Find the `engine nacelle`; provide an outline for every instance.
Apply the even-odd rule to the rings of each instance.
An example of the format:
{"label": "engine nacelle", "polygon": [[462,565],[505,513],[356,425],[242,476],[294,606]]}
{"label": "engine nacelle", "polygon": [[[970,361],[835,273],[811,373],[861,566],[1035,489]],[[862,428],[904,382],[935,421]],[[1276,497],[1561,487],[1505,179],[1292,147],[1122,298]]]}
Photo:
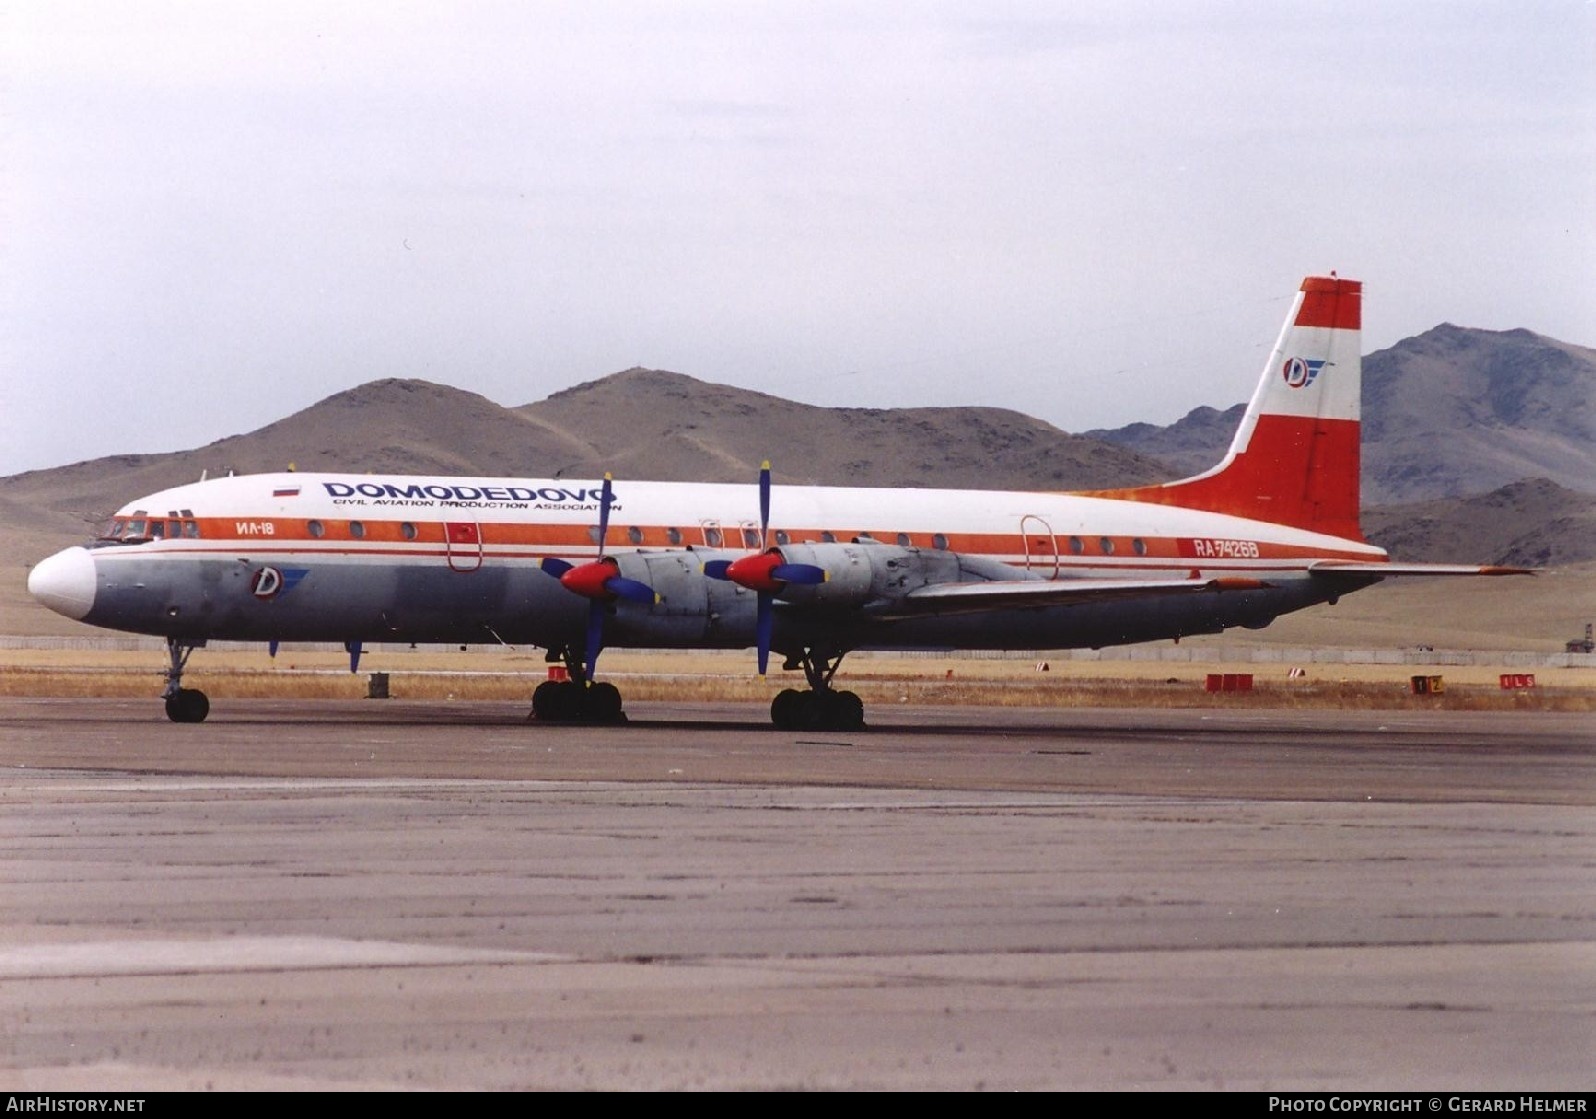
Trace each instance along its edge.
{"label": "engine nacelle", "polygon": [[1026,578],[1025,573],[995,561],[948,552],[876,543],[806,543],[783,545],[778,549],[785,563],[816,565],[826,571],[826,581],[814,585],[787,584],[774,595],[783,602],[824,607],[861,609],[891,604],[916,588],[934,583],[967,582]]}

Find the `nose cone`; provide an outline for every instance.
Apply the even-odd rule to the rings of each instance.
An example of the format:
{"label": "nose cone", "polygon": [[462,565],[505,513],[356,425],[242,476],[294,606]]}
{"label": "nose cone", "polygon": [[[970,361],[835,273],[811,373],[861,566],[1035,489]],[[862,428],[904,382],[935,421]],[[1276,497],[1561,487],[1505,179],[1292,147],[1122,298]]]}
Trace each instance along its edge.
{"label": "nose cone", "polygon": [[86,548],[73,546],[39,562],[29,573],[27,584],[30,594],[49,609],[73,619],[82,619],[92,607],[96,590],[96,571],[93,558]]}

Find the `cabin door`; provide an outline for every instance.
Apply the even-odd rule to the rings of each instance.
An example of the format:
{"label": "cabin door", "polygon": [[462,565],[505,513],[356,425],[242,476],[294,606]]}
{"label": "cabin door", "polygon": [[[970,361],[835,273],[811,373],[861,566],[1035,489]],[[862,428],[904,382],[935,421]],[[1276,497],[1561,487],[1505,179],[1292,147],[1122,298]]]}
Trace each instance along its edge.
{"label": "cabin door", "polygon": [[1049,578],[1057,578],[1060,568],[1056,538],[1049,524],[1041,518],[1027,514],[1021,519],[1020,529],[1022,537],[1026,568]]}
{"label": "cabin door", "polygon": [[482,565],[483,553],[480,526],[474,522],[446,522],[445,529],[447,557],[450,569],[461,572],[475,571]]}

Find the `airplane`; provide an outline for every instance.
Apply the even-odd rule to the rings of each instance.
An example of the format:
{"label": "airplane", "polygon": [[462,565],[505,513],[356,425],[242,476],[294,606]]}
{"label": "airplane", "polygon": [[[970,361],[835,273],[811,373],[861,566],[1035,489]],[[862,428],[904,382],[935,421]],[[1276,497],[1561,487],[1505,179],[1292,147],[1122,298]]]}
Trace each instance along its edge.
{"label": "airplane", "polygon": [[532,718],[548,722],[625,720],[619,689],[595,675],[602,647],[754,649],[761,676],[773,651],[808,687],[783,689],[770,705],[778,729],[862,729],[865,709],[857,694],[833,686],[842,659],[853,650],[1093,648],[1266,626],[1279,615],[1328,602],[1392,576],[1524,574],[1519,567],[1399,563],[1363,539],[1359,524],[1361,283],[1331,274],[1303,280],[1227,455],[1210,471],[1169,483],[1076,493],[772,486],[768,462],[750,485],[368,475],[288,472],[209,479],[144,496],[120,509],[98,540],[44,558],[28,575],[29,592],[49,609],[91,625],[166,638],[165,714],[176,723],[204,721],[210,701],[181,682],[191,652],[213,640],[344,642],[354,671],[366,642],[535,645],[565,667],[567,679],[543,681],[532,694]]}

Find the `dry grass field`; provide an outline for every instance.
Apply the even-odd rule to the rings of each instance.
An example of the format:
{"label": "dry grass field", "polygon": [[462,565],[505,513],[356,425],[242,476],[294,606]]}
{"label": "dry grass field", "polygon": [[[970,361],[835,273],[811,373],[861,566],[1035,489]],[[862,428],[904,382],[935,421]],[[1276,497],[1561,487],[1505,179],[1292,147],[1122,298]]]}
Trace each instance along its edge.
{"label": "dry grass field", "polygon": [[[1503,690],[1499,674],[1526,670],[1505,665],[1289,665],[1218,659],[1186,662],[1081,660],[1062,653],[1037,660],[860,654],[847,658],[837,684],[857,692],[874,711],[894,704],[1011,706],[1448,708],[1454,709],[1596,711],[1596,671],[1574,668],[1537,668],[1534,689]],[[203,689],[215,700],[249,697],[355,699],[367,697],[372,673],[387,674],[389,696],[411,700],[496,700],[523,705],[550,670],[540,652],[407,650],[367,652],[356,675],[340,652],[284,648],[275,660],[259,651],[201,650],[191,662],[184,684]],[[751,653],[663,653],[614,650],[605,653],[601,675],[619,686],[628,700],[767,702],[783,687],[802,686],[801,674],[775,672],[761,680],[753,670]],[[158,696],[165,656],[159,651],[8,650],[0,653],[0,694],[15,696]],[[1210,673],[1252,674],[1252,691],[1210,693],[1205,684]],[[1412,675],[1442,676],[1445,691],[1438,695],[1412,695]]]}

